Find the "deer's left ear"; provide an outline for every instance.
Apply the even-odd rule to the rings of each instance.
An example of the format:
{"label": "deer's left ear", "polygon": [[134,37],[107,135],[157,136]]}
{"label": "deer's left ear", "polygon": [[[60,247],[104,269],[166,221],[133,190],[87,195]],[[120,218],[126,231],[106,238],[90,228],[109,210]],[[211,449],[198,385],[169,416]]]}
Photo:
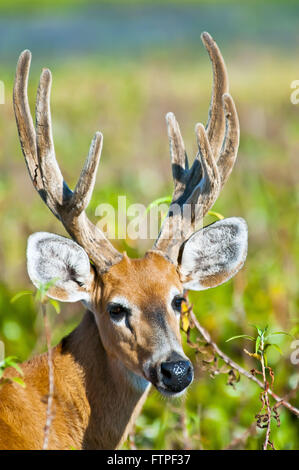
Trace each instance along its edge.
{"label": "deer's left ear", "polygon": [[241,218],[234,217],[218,221],[194,233],[181,247],[178,266],[182,282],[186,289],[195,290],[202,290],[217,286],[225,282],[234,276],[242,267],[247,255],[248,238],[247,223]]}

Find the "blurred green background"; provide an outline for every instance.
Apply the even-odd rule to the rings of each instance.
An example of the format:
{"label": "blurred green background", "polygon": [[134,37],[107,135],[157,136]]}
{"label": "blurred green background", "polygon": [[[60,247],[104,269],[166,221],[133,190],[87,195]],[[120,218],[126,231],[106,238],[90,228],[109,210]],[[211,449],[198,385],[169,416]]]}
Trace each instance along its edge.
{"label": "blurred green background", "polygon": [[[75,184],[94,132],[100,129],[104,134],[104,145],[96,188],[88,212],[93,221],[96,206],[103,202],[117,203],[117,195],[127,195],[129,201],[147,205],[154,199],[170,194],[172,188],[167,136],[164,116],[169,111],[176,113],[190,157],[196,154],[194,126],[197,121],[206,122],[212,83],[211,65],[199,38],[202,31],[209,31],[218,42],[228,67],[231,92],[237,105],[241,128],[241,139],[238,159],[233,174],[213,209],[227,216],[243,216],[249,224],[249,254],[244,268],[233,280],[218,288],[190,295],[198,319],[224,351],[249,370],[258,365],[242,351],[245,346],[249,351],[252,345],[244,340],[225,342],[230,336],[253,332],[252,323],[291,333],[298,338],[298,257],[299,253],[298,234],[299,107],[290,102],[291,82],[299,78],[299,3],[284,1],[245,2],[205,1],[73,1],[14,1],[2,0],[0,4],[0,78],[5,84],[5,104],[0,105],[0,338],[5,344],[7,355],[16,355],[21,361],[45,349],[42,321],[30,296],[24,297],[13,304],[9,301],[18,291],[32,288],[27,276],[25,253],[27,236],[35,231],[51,231],[64,234],[63,229],[46,208],[34,190],[26,170],[18,140],[12,105],[12,90],[15,67],[19,53],[27,47],[33,52],[33,59],[29,90],[32,108],[41,68],[50,65],[53,74],[52,111],[57,156],[64,175],[71,187]],[[228,385],[225,374],[211,376],[194,357],[194,352],[186,346],[186,351],[195,362],[196,379],[183,401],[168,401],[153,390],[137,422],[136,433],[125,447],[160,449],[184,448],[205,449],[224,449],[250,428],[260,407],[259,388],[244,378],[233,387]],[[292,337],[276,336],[283,355],[274,350],[269,353],[269,363],[275,371],[275,391],[282,396],[298,386],[299,370],[290,360]],[[281,407],[281,427],[273,426],[272,440],[278,449],[299,449],[299,420]],[[51,311],[54,344],[79,322],[84,308],[79,304],[64,304],[60,316]],[[119,249],[126,249],[131,256],[140,256],[150,244],[128,241],[115,243]],[[265,431],[259,430],[240,442],[240,448],[261,449]],[[290,400],[299,406],[298,395]]]}

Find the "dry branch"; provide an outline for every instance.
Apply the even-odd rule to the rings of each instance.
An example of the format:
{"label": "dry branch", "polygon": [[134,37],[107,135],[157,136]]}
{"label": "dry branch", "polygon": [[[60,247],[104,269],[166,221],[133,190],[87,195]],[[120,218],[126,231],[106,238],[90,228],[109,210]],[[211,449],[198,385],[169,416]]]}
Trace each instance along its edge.
{"label": "dry branch", "polygon": [[[190,317],[195,327],[199,332],[206,342],[219,357],[227,364],[233,369],[237,370],[240,374],[246,376],[250,380],[256,383],[260,388],[264,390],[264,383],[262,382],[253,375],[231,359],[231,358],[221,351],[217,344],[212,340],[210,335],[207,330],[201,326],[192,310],[190,310]],[[269,388],[267,393],[270,394],[278,404],[277,406],[283,406],[286,408],[298,417],[299,417],[299,409],[292,405],[285,399],[280,397],[274,392]]]}
{"label": "dry branch", "polygon": [[51,334],[50,327],[48,321],[46,309],[46,303],[41,304],[44,323],[46,339],[48,352],[48,364],[49,374],[48,372],[49,380],[49,390],[47,398],[47,402],[46,423],[44,429],[44,433],[43,450],[47,450],[48,448],[50,431],[52,422],[54,418],[52,408],[53,404],[54,392],[54,376],[53,363],[51,343]]}

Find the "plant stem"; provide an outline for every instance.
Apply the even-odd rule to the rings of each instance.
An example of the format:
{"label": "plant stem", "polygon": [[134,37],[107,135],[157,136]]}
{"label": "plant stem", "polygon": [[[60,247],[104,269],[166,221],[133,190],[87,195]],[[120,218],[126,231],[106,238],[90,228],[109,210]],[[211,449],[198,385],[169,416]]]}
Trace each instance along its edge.
{"label": "plant stem", "polygon": [[264,401],[266,405],[267,411],[267,415],[268,419],[267,424],[267,428],[265,440],[263,448],[263,450],[267,450],[268,449],[270,433],[271,431],[271,408],[269,402],[269,398],[268,393],[269,385],[266,376],[266,371],[264,359],[264,337],[262,333],[261,338],[261,342],[260,346],[261,354],[261,359],[262,373],[264,385],[264,391],[263,393],[264,397]]}
{"label": "plant stem", "polygon": [[[256,383],[260,388],[264,389],[264,384],[258,379],[235,362],[228,356],[220,350],[216,343],[212,340],[210,334],[201,326],[192,310],[190,310],[190,317],[194,325],[201,335],[218,356],[227,364],[232,368],[236,370],[242,375],[246,376],[250,380]],[[269,388],[268,393],[273,397],[276,402],[279,402],[279,406],[282,405],[288,409],[298,417],[299,417],[299,410],[284,399],[280,397]]]}
{"label": "plant stem", "polygon": [[51,339],[51,333],[47,315],[46,308],[46,304],[42,303],[41,305],[44,323],[46,339],[48,352],[49,386],[49,391],[47,399],[47,404],[46,423],[44,428],[44,432],[43,451],[48,449],[50,430],[53,419],[52,409],[54,392],[54,376],[52,356]]}

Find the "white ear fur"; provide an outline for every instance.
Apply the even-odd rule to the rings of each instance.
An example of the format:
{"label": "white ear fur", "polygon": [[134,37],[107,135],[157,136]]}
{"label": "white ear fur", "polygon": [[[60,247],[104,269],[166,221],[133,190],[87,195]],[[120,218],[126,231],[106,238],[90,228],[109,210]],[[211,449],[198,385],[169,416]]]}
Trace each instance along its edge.
{"label": "white ear fur", "polygon": [[76,243],[70,239],[57,235],[45,232],[39,232],[29,236],[27,247],[27,267],[29,276],[34,285],[37,287],[50,281],[57,279],[54,286],[50,287],[47,293],[48,296],[61,301],[65,301],[74,302],[80,300],[89,302],[89,288],[92,278],[91,269],[89,259],[85,251]]}
{"label": "white ear fur", "polygon": [[235,275],[242,267],[246,258],[248,242],[248,235],[247,224],[243,218],[232,217],[218,221],[194,233],[183,245],[180,260],[179,269],[184,287],[191,290],[202,290],[217,286],[227,281]]}

